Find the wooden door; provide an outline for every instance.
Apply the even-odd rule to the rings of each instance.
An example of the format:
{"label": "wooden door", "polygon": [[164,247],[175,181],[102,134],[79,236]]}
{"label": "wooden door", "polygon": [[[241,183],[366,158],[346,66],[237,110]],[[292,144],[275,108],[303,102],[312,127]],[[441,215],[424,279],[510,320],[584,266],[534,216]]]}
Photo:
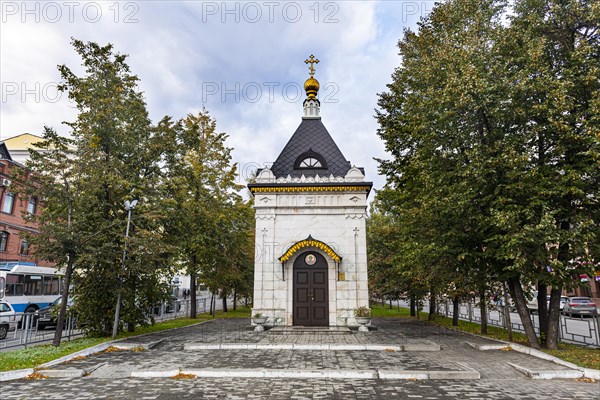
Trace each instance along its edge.
{"label": "wooden door", "polygon": [[317,253],[309,251],[299,255],[294,263],[293,286],[293,325],[308,326],[329,326],[328,293],[328,274],[327,263],[324,257]]}

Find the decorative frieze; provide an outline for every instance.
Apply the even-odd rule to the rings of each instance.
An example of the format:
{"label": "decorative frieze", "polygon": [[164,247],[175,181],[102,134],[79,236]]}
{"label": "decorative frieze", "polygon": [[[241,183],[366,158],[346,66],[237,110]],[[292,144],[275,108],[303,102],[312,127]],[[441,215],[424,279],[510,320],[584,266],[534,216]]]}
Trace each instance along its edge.
{"label": "decorative frieze", "polygon": [[276,216],[273,214],[256,214],[255,217],[256,220],[275,220]]}
{"label": "decorative frieze", "polygon": [[249,187],[253,194],[260,193],[274,193],[297,192],[369,192],[371,186],[339,186],[288,186],[266,187]]}
{"label": "decorative frieze", "polygon": [[335,176],[331,174],[328,176],[321,176],[317,174],[313,177],[311,176],[307,177],[303,174],[299,177],[293,177],[289,174],[285,177],[276,178],[272,171],[268,167],[261,170],[256,179],[256,183],[275,183],[279,184],[294,183],[296,184],[301,183],[340,183],[363,182],[365,181],[365,177],[358,167],[353,167],[347,172],[345,176]]}
{"label": "decorative frieze", "polygon": [[359,219],[366,219],[366,213],[352,213],[350,214],[346,214],[346,219],[358,220]]}

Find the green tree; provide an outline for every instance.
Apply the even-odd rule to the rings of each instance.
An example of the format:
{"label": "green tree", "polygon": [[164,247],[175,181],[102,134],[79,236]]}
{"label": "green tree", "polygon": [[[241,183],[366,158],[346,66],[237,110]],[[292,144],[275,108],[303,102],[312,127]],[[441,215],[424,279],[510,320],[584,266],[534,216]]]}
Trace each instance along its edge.
{"label": "green tree", "polygon": [[77,167],[71,160],[74,141],[57,135],[55,131],[50,128],[46,127],[43,135],[44,141],[35,144],[39,151],[30,151],[30,158],[27,164],[28,169],[17,169],[17,175],[23,177],[28,174],[32,175],[31,185],[24,187],[24,195],[43,199],[41,205],[43,211],[39,214],[28,214],[24,217],[29,221],[38,224],[38,232],[27,237],[28,242],[35,247],[37,257],[66,266],[61,295],[62,299],[57,321],[57,326],[53,342],[53,346],[59,346],[61,341],[63,325],[66,318],[69,289],[74,270],[74,266],[80,252],[85,250],[86,241],[82,238],[91,238],[93,234],[85,222],[81,214],[79,205],[83,198],[81,180],[78,174]]}
{"label": "green tree", "polygon": [[546,287],[553,287],[549,318],[542,308],[542,336],[545,347],[556,347],[558,320],[558,299],[563,286],[572,282],[572,275],[578,271],[569,261],[577,256],[593,257],[597,247],[594,243],[598,232],[598,146],[597,127],[598,45],[598,9],[585,1],[517,1],[512,18],[504,1],[455,0],[438,5],[430,15],[421,21],[418,32],[407,31],[399,45],[403,63],[394,73],[388,92],[380,95],[378,118],[381,127],[379,133],[393,159],[381,162],[381,169],[388,177],[387,188],[397,193],[388,203],[388,209],[415,222],[406,225],[405,240],[414,242],[441,269],[440,278],[456,279],[456,271],[477,286],[483,313],[490,282],[507,281],[531,345],[539,347],[526,305],[526,296],[531,282],[539,282],[541,304],[545,305]]}
{"label": "green tree", "polygon": [[[509,60],[508,78],[512,83],[509,100],[514,106],[513,121],[521,141],[520,155],[524,161],[514,172],[513,183],[509,186],[510,194],[521,199],[526,208],[515,205],[508,210],[498,207],[497,217],[510,225],[510,240],[503,241],[504,246],[520,252],[520,259],[531,260],[527,273],[538,285],[538,298],[542,344],[549,348],[557,348],[560,312],[559,303],[562,290],[573,286],[579,273],[593,273],[588,268],[598,256],[597,237],[600,232],[598,203],[600,138],[598,132],[600,77],[600,9],[595,2],[584,0],[523,0],[515,3],[515,13],[510,26],[505,32],[502,45]],[[551,288],[550,309],[546,310],[547,288]],[[584,259],[588,263],[572,263],[572,259]]]}
{"label": "green tree", "polygon": [[[76,272],[73,276],[78,318],[92,334],[108,335],[111,331],[117,296],[121,292],[125,304],[122,317],[131,327],[149,320],[144,308],[149,297],[157,296],[158,281],[169,272],[163,254],[165,248],[160,231],[160,206],[154,186],[160,176],[161,138],[151,124],[143,97],[137,86],[138,78],[130,73],[125,55],[113,54],[112,45],[102,46],[73,39],[72,44],[82,59],[85,72],[83,76],[78,76],[65,65],[58,66],[63,81],[59,87],[75,104],[79,113],[75,121],[66,123],[70,130],[71,139],[60,138],[52,129],[46,128],[41,149],[48,152],[32,151],[30,167],[41,183],[32,188],[32,194],[44,199],[44,207],[39,220],[41,235],[32,239],[45,258],[67,264],[66,284],[59,318],[63,318],[71,273]],[[126,216],[123,201],[138,199],[125,269],[122,262]],[[61,326],[60,321],[54,345],[58,344]]]}
{"label": "green tree", "polygon": [[191,297],[190,318],[196,318],[196,304],[197,280],[201,275],[213,293],[226,286],[218,278],[222,269],[229,268],[227,251],[231,233],[237,224],[233,222],[237,214],[232,210],[240,200],[234,189],[239,189],[235,182],[236,166],[231,163],[231,148],[226,146],[227,134],[216,132],[216,122],[205,110],[195,115],[190,114],[185,118],[175,123],[165,118],[158,127],[171,144],[165,159],[167,196],[164,203],[169,216],[165,224],[170,243],[178,248],[175,258],[191,277],[190,293]]}
{"label": "green tree", "polygon": [[397,300],[402,292],[406,292],[409,288],[403,286],[393,267],[393,250],[395,247],[396,233],[394,229],[394,225],[390,217],[377,210],[372,203],[370,214],[367,223],[367,246],[369,265],[368,273],[369,275],[369,292],[373,298],[390,301],[390,307],[392,300]]}
{"label": "green tree", "polygon": [[[487,203],[492,196],[497,182],[489,178],[498,174],[498,160],[502,131],[497,120],[498,109],[495,102],[504,88],[494,75],[503,68],[488,61],[495,58],[494,49],[488,45],[501,26],[499,19],[500,2],[454,1],[437,6],[430,16],[421,21],[418,34],[408,30],[399,45],[404,64],[394,72],[392,84],[388,85],[389,92],[380,94],[378,118],[381,127],[379,133],[392,156],[391,160],[381,162],[381,171],[388,176],[387,187],[395,193],[387,203],[389,209],[402,219],[404,238],[413,247],[402,252],[439,287],[430,286],[433,295],[438,291],[456,287],[458,273],[472,279],[471,284],[485,299],[486,283],[491,273],[484,240],[489,233],[484,222],[489,212]],[[489,162],[480,164],[479,159]]]}

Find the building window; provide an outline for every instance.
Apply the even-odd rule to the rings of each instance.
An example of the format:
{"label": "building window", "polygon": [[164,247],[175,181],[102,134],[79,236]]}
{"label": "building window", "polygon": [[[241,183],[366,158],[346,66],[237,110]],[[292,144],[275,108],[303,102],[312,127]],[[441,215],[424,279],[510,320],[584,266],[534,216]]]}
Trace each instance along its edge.
{"label": "building window", "polygon": [[317,159],[312,157],[309,157],[303,160],[302,160],[300,164],[300,168],[322,168],[322,164]]}
{"label": "building window", "polygon": [[7,192],[6,192],[4,197],[4,201],[2,207],[2,212],[9,214],[12,214],[13,210],[14,202],[15,198],[15,194]]}
{"label": "building window", "polygon": [[43,295],[43,281],[41,275],[25,275],[24,284],[24,289],[23,293],[27,296],[38,295]]}
{"label": "building window", "polygon": [[4,231],[0,231],[0,252],[5,252],[8,246],[8,240],[9,236],[8,232]]}
{"label": "building window", "polygon": [[33,214],[35,214],[37,206],[37,200],[35,197],[31,197],[28,202],[27,209],[28,213]]}
{"label": "building window", "polygon": [[24,275],[7,274],[6,285],[6,296],[23,295],[23,287]]}
{"label": "building window", "polygon": [[26,240],[22,240],[21,243],[20,251],[20,255],[28,255],[29,251],[29,246],[27,241]]}
{"label": "building window", "polygon": [[44,295],[59,295],[60,293],[60,281],[59,277],[55,276],[45,276],[43,277],[44,285]]}
{"label": "building window", "polygon": [[296,160],[294,164],[294,169],[327,169],[327,164],[324,157],[310,149],[310,150],[300,155]]}

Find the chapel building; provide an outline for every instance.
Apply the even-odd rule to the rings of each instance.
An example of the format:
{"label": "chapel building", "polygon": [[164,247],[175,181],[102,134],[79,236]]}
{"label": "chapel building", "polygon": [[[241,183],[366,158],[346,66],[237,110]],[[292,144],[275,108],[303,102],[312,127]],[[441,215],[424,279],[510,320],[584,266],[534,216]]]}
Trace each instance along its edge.
{"label": "chapel building", "polygon": [[304,85],[307,96],[303,104],[304,113],[300,124],[271,167],[258,170],[256,180],[248,186],[255,199],[256,223],[256,246],[253,315],[259,314],[268,318],[267,325],[324,326],[338,326],[357,325],[354,319],[354,309],[369,305],[367,266],[366,235],[367,199],[373,183],[365,181],[364,169],[353,166],[345,157],[323,124],[320,115],[320,103],[318,99],[319,82],[314,78],[314,64],[320,62],[311,55],[308,60],[310,75]]}

